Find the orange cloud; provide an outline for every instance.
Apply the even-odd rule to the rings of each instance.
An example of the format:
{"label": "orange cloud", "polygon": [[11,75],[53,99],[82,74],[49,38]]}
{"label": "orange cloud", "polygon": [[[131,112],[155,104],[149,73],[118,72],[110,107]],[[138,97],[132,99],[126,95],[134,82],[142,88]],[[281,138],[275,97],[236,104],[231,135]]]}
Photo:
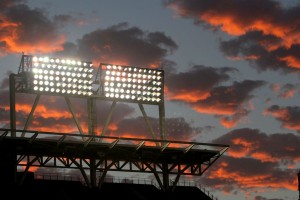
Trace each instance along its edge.
{"label": "orange cloud", "polygon": [[[61,118],[72,118],[72,116],[70,112],[69,111],[65,111],[61,110],[50,109],[44,105],[41,105],[37,106],[35,111],[34,114],[35,116],[39,116],[47,119],[48,118],[60,119]],[[32,105],[24,104],[18,104],[20,103],[16,104],[16,112],[24,112],[29,114],[32,108]]]}
{"label": "orange cloud", "polygon": [[[230,171],[226,168],[226,164],[222,163],[222,167],[219,168],[214,171],[214,173],[209,174],[209,178],[212,179],[216,179],[225,180],[228,182],[233,182],[241,188],[243,189],[254,188],[265,188],[267,184],[269,188],[284,188],[292,190],[296,190],[297,189],[296,178],[293,180],[284,180],[278,181],[274,180],[274,179],[271,174],[257,174],[253,175],[247,174],[243,174],[237,171]],[[216,187],[222,187],[221,183],[220,185]]]}
{"label": "orange cloud", "polygon": [[221,118],[220,123],[226,128],[231,128],[237,126],[237,125],[239,121],[240,120],[236,120],[227,118]]}
{"label": "orange cloud", "polygon": [[289,67],[299,69],[300,67],[300,59],[294,56],[290,55],[288,56],[279,58],[279,60],[284,61],[286,62]]}
{"label": "orange cloud", "polygon": [[0,36],[0,41],[4,43],[5,43],[5,52],[13,53],[17,52],[36,53],[36,52],[43,53],[48,53],[50,52],[62,50],[62,45],[65,41],[66,39],[64,35],[60,35],[60,36],[55,39],[57,40],[50,41],[46,38],[42,40],[42,37],[37,40],[33,42],[24,41],[20,40],[20,39],[22,32],[22,25],[19,23],[12,22],[3,16],[0,15],[0,29],[2,30],[2,34]]}
{"label": "orange cloud", "polygon": [[264,152],[255,152],[251,154],[252,157],[256,159],[261,160],[263,162],[276,162],[280,160],[279,158],[275,158],[271,155]]}
{"label": "orange cloud", "polygon": [[35,121],[33,122],[32,123],[33,129],[36,130],[44,132],[49,132],[66,133],[73,133],[78,132],[79,134],[79,131],[76,125],[69,125],[57,124],[54,126],[45,126],[44,124],[42,125],[39,123]]}
{"label": "orange cloud", "polygon": [[210,92],[192,91],[177,91],[177,93],[168,92],[166,95],[166,99],[171,100],[180,100],[191,103],[196,102],[199,100],[201,100],[205,99],[210,96]]}
{"label": "orange cloud", "polygon": [[[282,39],[282,45],[289,48],[293,44],[299,44],[300,40],[299,38],[300,34],[294,33],[294,27],[288,24],[284,25],[278,23],[274,23],[271,17],[268,19],[259,19],[254,17],[253,20],[248,20],[247,22],[243,22],[240,16],[234,14],[222,13],[219,14],[215,11],[209,10],[200,15],[200,20],[204,21],[215,27],[220,27],[220,29],[230,35],[237,36],[243,35],[248,32],[253,31],[262,31],[266,35],[270,34]],[[278,47],[276,46],[271,47],[266,44],[266,48],[270,50]]]}
{"label": "orange cloud", "polygon": [[236,111],[235,109],[230,106],[233,106],[229,103],[225,105],[224,104],[226,103],[224,103],[217,105],[218,104],[212,105],[205,105],[205,108],[203,105],[203,107],[195,105],[193,107],[195,110],[201,113],[211,114],[218,115],[233,115]]}

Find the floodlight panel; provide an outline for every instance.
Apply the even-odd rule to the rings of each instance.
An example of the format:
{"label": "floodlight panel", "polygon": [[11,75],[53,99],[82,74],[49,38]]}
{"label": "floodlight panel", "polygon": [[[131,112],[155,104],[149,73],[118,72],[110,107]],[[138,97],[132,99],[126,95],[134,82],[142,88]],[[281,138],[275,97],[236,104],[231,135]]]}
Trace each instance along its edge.
{"label": "floodlight panel", "polygon": [[112,99],[124,101],[132,101],[144,103],[154,104],[158,104],[163,102],[164,70],[146,68],[142,68],[129,66],[125,66],[109,64],[101,64],[101,75],[102,95],[107,98]]}
{"label": "floodlight panel", "polygon": [[32,56],[31,67],[32,77],[32,90],[38,93],[42,93],[63,94],[72,95],[89,96],[93,94],[92,89],[92,76],[93,68],[91,62],[86,62],[66,59]]}

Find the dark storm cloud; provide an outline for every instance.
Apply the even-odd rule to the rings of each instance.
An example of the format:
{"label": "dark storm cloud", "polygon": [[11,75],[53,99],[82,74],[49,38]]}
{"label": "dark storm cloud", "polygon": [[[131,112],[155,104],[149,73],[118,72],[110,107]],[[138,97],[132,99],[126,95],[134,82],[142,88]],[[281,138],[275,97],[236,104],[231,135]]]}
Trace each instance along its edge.
{"label": "dark storm cloud", "polygon": [[254,29],[263,29],[263,22],[273,24],[279,26],[298,25],[296,16],[300,17],[300,15],[296,13],[296,8],[288,10],[283,9],[278,1],[268,0],[263,1],[255,0],[250,1],[246,0],[218,0],[202,1],[192,0],[188,1],[172,0],[166,0],[165,4],[177,11],[180,16],[193,19],[197,23],[205,23],[213,27],[218,28],[231,34],[240,34]]}
{"label": "dark storm cloud", "polygon": [[271,115],[280,122],[281,122],[282,127],[292,130],[296,130],[296,131],[300,132],[300,107],[296,106],[293,106],[281,107],[277,105],[272,105],[264,111],[264,114],[269,115]]}
{"label": "dark storm cloud", "polygon": [[239,37],[226,41],[220,42],[220,48],[223,53],[230,58],[237,59],[243,59],[248,61],[254,64],[253,66],[259,71],[269,70],[280,70],[280,72],[289,72],[298,71],[300,66],[300,59],[299,61],[300,53],[300,45],[298,44],[291,45],[290,48],[279,46],[280,39],[274,36],[270,35],[266,35],[261,32],[255,31],[257,32],[249,32]]}
{"label": "dark storm cloud", "polygon": [[[85,59],[105,63],[112,63],[130,65],[135,65],[141,67],[161,67],[163,58],[177,49],[177,44],[172,39],[161,32],[146,32],[137,27],[131,27],[126,23],[122,23],[109,27],[106,29],[99,29],[86,34],[80,39],[78,39],[77,44],[78,54]],[[63,54],[68,52],[61,51],[63,52],[57,52]]]}
{"label": "dark storm cloud", "polygon": [[197,111],[201,113],[213,114],[221,118],[221,123],[226,127],[231,127],[236,125],[237,121],[239,121],[240,117],[243,117],[247,115],[249,111],[249,101],[254,97],[251,93],[256,89],[265,85],[264,81],[245,80],[241,82],[235,82],[230,86],[221,86],[213,88],[210,92],[210,94],[206,99],[200,100],[191,104],[190,105]]}
{"label": "dark storm cloud", "polygon": [[201,184],[215,188],[218,188],[228,192],[234,192],[238,187],[239,195],[241,191],[253,191],[253,188],[258,188],[265,187],[267,184],[269,188],[278,189],[295,189],[296,177],[296,170],[290,169],[281,169],[276,163],[263,161],[251,158],[241,157],[243,158],[236,158],[224,156],[220,160],[211,167],[204,175],[201,180]]}
{"label": "dark storm cloud", "polygon": [[[228,155],[234,157],[250,157],[264,161],[273,162],[282,162],[286,160],[289,160],[288,164],[292,164],[300,159],[298,152],[300,151],[300,146],[298,145],[300,141],[299,137],[293,134],[289,133],[275,133],[271,135],[268,135],[255,129],[244,128],[246,129],[237,129],[230,132],[225,135],[218,138],[213,141],[215,143],[221,143],[230,145],[230,149],[228,151]],[[284,162],[280,164],[285,164]]]}
{"label": "dark storm cloud", "polygon": [[169,100],[180,100],[188,102],[194,102],[205,98],[209,95],[210,91],[213,87],[217,86],[222,82],[226,81],[230,79],[229,73],[236,72],[237,70],[233,68],[226,67],[220,68],[216,68],[200,65],[195,65],[190,71],[177,73],[173,73],[167,74],[166,78],[167,98]]}
{"label": "dark storm cloud", "polygon": [[[293,168],[300,158],[298,153],[300,149],[299,145],[299,139],[296,135],[292,134],[279,133],[268,135],[256,129],[244,128],[246,129],[237,129],[226,134],[212,141],[214,143],[226,144],[230,146],[226,153],[227,155],[222,156],[219,160],[205,175],[204,184],[212,185],[216,188],[222,188],[231,191],[238,187],[246,190],[251,188],[260,187],[266,184],[272,188],[284,188],[288,189],[295,188],[296,176],[296,170]],[[285,165],[289,167],[283,170],[280,166]],[[228,184],[233,187],[228,188]]]}
{"label": "dark storm cloud", "polygon": [[200,113],[202,113],[214,115],[220,119],[223,126],[229,128],[236,126],[241,119],[250,113],[249,105],[250,101],[254,97],[251,93],[256,89],[266,84],[264,81],[257,81],[247,80],[240,82],[235,82],[230,86],[220,86],[222,82],[228,81],[230,78],[229,74],[238,71],[237,69],[228,67],[218,68],[196,65],[190,71],[177,73],[175,71],[171,71],[166,77],[166,98],[170,101],[184,102]]}
{"label": "dark storm cloud", "polygon": [[265,70],[269,69],[276,70],[280,70],[284,72],[298,71],[300,67],[300,55],[299,51],[300,37],[300,8],[299,4],[293,7],[284,7],[280,2],[273,0],[267,0],[263,1],[257,0],[221,0],[201,1],[193,0],[189,1],[169,0],[164,3],[176,11],[179,16],[193,19],[198,24],[202,24],[214,30],[220,30],[232,36],[237,36],[238,38],[234,38],[226,42],[221,42],[221,50],[226,55],[238,59],[244,59],[250,61],[259,70]]}
{"label": "dark storm cloud", "polygon": [[32,9],[25,4],[19,3],[22,1],[1,1],[2,6],[0,13],[0,25],[1,29],[0,34],[1,51],[3,54],[8,53],[22,52],[31,53],[49,52],[60,49],[65,40],[65,36],[59,32],[59,27],[72,19],[72,17],[67,15],[62,15],[54,16],[53,20],[47,16],[46,10],[36,8]]}

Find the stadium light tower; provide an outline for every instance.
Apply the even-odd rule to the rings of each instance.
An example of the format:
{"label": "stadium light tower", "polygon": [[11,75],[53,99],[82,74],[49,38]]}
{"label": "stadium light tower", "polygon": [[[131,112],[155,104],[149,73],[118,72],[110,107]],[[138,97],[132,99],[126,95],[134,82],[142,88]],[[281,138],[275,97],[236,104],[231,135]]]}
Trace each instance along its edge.
{"label": "stadium light tower", "polygon": [[[11,94],[10,92],[11,104],[11,128],[16,129],[15,110],[15,91],[19,92],[36,94],[37,95],[31,111],[26,121],[24,129],[26,131],[32,118],[38,102],[41,95],[50,95],[63,96],[71,112],[80,134],[83,134],[82,128],[75,114],[74,109],[68,97],[81,97],[87,99],[88,125],[88,131],[90,135],[95,135],[96,120],[97,119],[95,99],[112,101],[111,107],[102,131],[100,135],[105,135],[114,109],[117,102],[122,102],[137,103],[143,115],[147,128],[152,135],[152,139],[160,139],[165,140],[165,126],[164,91],[164,71],[160,69],[143,68],[131,66],[127,66],[111,64],[105,64],[101,63],[95,78],[93,81],[93,65],[91,62],[68,59],[69,58],[58,58],[43,56],[23,55],[19,68],[17,76],[12,75],[10,82]],[[159,136],[154,131],[149,121],[143,105],[145,104],[156,105],[159,109]]]}
{"label": "stadium light tower", "polygon": [[[144,108],[142,104],[157,105],[159,109],[159,123],[160,135],[159,139],[165,140],[165,121],[164,94],[164,71],[160,69],[144,68],[129,66],[111,64],[101,63],[98,69],[98,74],[97,72],[96,78],[99,82],[98,95],[106,99],[114,102],[111,108],[111,112],[114,108],[116,101],[124,102],[137,103],[142,113],[148,129],[152,135],[153,139],[157,139],[157,137],[153,130],[151,126]],[[104,131],[107,129],[104,127]],[[109,121],[110,117],[107,118]]]}
{"label": "stadium light tower", "polygon": [[[44,56],[22,55],[21,61],[17,75],[12,73],[10,76],[10,97],[11,129],[16,130],[15,96],[15,92],[24,93],[36,94],[36,97],[30,113],[25,123],[24,130],[27,130],[28,126],[31,121],[41,95],[50,95],[63,96],[65,99],[80,133],[83,134],[82,128],[75,114],[74,109],[68,97],[90,97],[93,93],[92,87],[93,79],[93,65],[91,62],[68,59],[62,59]],[[90,126],[89,128],[89,133],[92,132]],[[24,136],[25,132],[21,134]],[[13,136],[16,133],[12,133]]]}
{"label": "stadium light tower", "polygon": [[86,62],[78,61],[67,59],[62,59],[45,57],[41,57],[28,55],[24,55],[22,60],[23,64],[19,70],[19,74],[21,72],[27,80],[25,83],[26,89],[34,93],[44,94],[71,95],[88,96],[92,95],[92,79],[93,75],[92,72],[93,70],[91,62]]}
{"label": "stadium light tower", "polygon": [[102,73],[101,80],[102,89],[101,94],[107,98],[114,99],[121,101],[125,100],[134,102],[152,104],[160,104],[163,100],[163,70],[154,69],[140,68],[128,66],[115,65],[107,64],[100,64]]}
{"label": "stadium light tower", "polygon": [[[11,138],[15,147],[14,151],[20,166],[26,166],[24,173],[20,182],[22,183],[30,166],[48,167],[52,159],[54,167],[79,168],[86,183],[91,187],[97,187],[97,171],[101,174],[98,181],[98,186],[101,186],[108,171],[141,172],[153,173],[160,187],[165,191],[169,190],[171,174],[176,175],[175,181],[171,182],[174,190],[181,175],[201,175],[228,149],[227,145],[174,141],[166,140],[165,135],[164,81],[164,71],[160,69],[145,68],[101,63],[93,80],[93,66],[91,62],[80,61],[42,56],[22,55],[22,59],[19,67],[18,74],[11,74],[9,78],[10,98],[10,120],[11,126],[10,130],[2,129],[1,142],[6,142],[4,148],[11,148]],[[83,141],[67,141],[65,133],[44,132],[36,130],[27,130],[28,126],[32,119],[41,95],[63,96],[81,135],[69,133],[71,137],[81,137]],[[125,102],[138,104],[148,128],[152,135],[152,139],[112,137],[105,135],[109,123],[117,102]],[[24,130],[16,129],[16,98],[15,93],[27,93],[36,95],[33,105],[25,123]],[[84,134],[69,97],[79,97],[87,100],[88,126],[88,134]],[[95,135],[96,118],[95,100],[104,100],[112,102],[109,112],[100,135]],[[144,108],[145,104],[158,106],[159,112],[159,133],[154,133]],[[8,162],[13,164],[16,171],[17,165],[14,158],[7,158]],[[10,175],[16,180],[15,172]],[[89,170],[90,178],[84,170]],[[6,137],[10,131],[10,137]]]}

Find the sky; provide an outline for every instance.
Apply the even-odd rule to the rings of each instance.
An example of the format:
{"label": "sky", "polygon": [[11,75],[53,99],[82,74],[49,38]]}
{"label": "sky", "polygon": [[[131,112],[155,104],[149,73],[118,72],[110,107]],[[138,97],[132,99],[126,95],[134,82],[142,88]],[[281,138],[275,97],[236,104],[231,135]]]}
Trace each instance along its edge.
{"label": "sky", "polygon": [[[95,72],[100,63],[107,63],[161,69],[165,71],[165,94],[166,133],[167,139],[175,140],[224,144],[231,146],[201,177],[195,177],[194,181],[205,187],[216,197],[223,200],[293,200],[299,198],[297,175],[300,168],[300,86],[298,81],[300,73],[300,1],[295,0],[135,0],[84,0],[0,0],[0,128],[10,128],[8,75],[18,71],[22,55],[43,55],[92,61]],[[52,96],[42,96],[29,129],[34,130],[68,133],[79,133],[63,98]],[[134,104],[118,103],[107,131],[107,135],[116,136],[150,138],[138,107]],[[17,94],[16,108],[18,128],[22,128],[31,109],[35,96],[26,94]],[[71,99],[76,109],[76,115],[82,123],[83,130],[87,133],[87,123],[86,102],[79,99]],[[97,134],[101,133],[110,106],[110,102],[97,102],[98,120]],[[158,123],[158,117],[156,107],[145,106],[152,124]]]}

